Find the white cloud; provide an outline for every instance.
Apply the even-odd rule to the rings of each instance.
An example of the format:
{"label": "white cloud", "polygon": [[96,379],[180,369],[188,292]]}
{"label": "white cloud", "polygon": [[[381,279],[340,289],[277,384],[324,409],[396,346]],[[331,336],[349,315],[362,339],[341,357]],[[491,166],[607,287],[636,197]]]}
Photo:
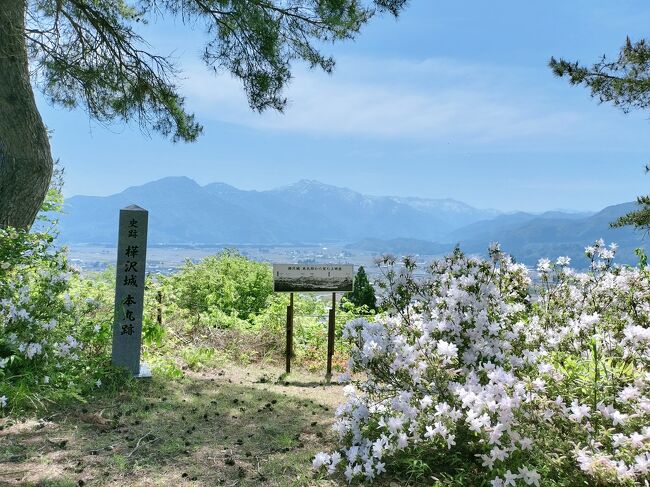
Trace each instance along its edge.
{"label": "white cloud", "polygon": [[423,61],[356,59],[340,59],[333,75],[298,68],[286,93],[290,102],[284,113],[266,112],[260,115],[250,110],[239,82],[228,75],[215,77],[200,65],[190,65],[183,87],[191,105],[202,118],[233,123],[264,130],[311,134],[323,136],[360,136],[376,138],[416,139],[443,143],[451,139],[468,144],[485,144],[543,137],[568,136],[584,122],[584,116],[543,99],[544,89],[530,84],[530,74],[518,68],[504,70],[497,67],[465,64],[445,59],[428,59]]}

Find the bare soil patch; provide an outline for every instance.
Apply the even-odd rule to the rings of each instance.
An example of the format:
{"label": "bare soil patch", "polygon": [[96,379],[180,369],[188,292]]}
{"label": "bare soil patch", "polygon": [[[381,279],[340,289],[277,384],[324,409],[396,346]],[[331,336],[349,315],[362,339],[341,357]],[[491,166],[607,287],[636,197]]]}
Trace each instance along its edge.
{"label": "bare soil patch", "polygon": [[134,388],[119,394],[100,394],[90,403],[57,410],[54,406],[43,418],[26,418],[22,420],[0,420],[0,485],[65,486],[152,486],[175,485],[216,486],[254,486],[342,485],[341,481],[318,478],[311,471],[311,459],[317,451],[332,449],[335,445],[331,429],[335,408],[342,399],[342,386],[326,383],[322,376],[299,371],[284,380],[278,367],[256,365],[244,367],[229,365],[224,367],[196,372],[189,371],[180,379],[172,380],[156,377],[138,382]]}

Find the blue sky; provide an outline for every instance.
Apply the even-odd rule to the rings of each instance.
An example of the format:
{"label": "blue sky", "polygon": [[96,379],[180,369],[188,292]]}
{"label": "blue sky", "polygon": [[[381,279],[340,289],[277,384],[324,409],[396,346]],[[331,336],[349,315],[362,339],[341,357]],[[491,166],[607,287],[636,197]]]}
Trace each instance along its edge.
{"label": "blue sky", "polygon": [[569,86],[567,82],[553,77],[546,64],[551,56],[591,62],[603,54],[614,55],[628,34],[634,40],[648,34],[650,9],[645,2],[587,0],[531,2],[469,0],[453,2],[414,0],[397,21],[389,17],[374,20],[355,41],[324,47],[337,58],[337,67],[331,77],[296,63],[293,80],[286,93],[291,103],[284,114],[251,112],[239,85],[226,74],[215,78],[199,61],[204,35],[168,21],[149,26],[145,35],[160,53],[174,52],[183,70],[182,86],[189,106],[204,125],[204,135],[194,144],[174,144],[156,134],[143,135],[137,127],[116,125],[107,128],[90,120],[82,110],[69,112],[38,99],[44,121],[52,131],[52,149],[66,169],[66,195],[84,194],[104,195],[165,176],[187,175],[202,184],[220,181],[245,189],[267,189],[307,178],[354,189],[364,193],[420,196],[436,198],[451,197],[481,208],[538,211],[553,209],[596,210],[648,192],[650,176],[644,176],[643,165],[650,161],[650,121],[647,113],[624,114],[607,105],[598,105],[583,88]]}

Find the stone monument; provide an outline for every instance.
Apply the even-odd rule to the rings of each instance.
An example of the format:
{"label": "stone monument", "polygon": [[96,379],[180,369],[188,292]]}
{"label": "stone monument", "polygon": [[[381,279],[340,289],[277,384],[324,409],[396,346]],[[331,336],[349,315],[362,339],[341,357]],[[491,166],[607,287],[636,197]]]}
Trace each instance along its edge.
{"label": "stone monument", "polygon": [[151,373],[147,365],[140,362],[142,334],[147,239],[148,221],[148,211],[135,205],[131,205],[120,210],[117,255],[115,302],[112,348],[112,362],[114,366],[126,368],[130,373],[137,377],[150,377]]}

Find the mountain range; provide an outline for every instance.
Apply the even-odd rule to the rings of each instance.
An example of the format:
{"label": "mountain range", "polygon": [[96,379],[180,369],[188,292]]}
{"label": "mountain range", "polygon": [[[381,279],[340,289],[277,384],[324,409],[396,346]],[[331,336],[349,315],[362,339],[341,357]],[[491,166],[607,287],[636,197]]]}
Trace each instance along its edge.
{"label": "mountain range", "polygon": [[435,255],[446,252],[456,245],[472,253],[483,253],[490,242],[497,241],[520,261],[531,263],[542,256],[568,255],[579,259],[585,246],[600,237],[620,244],[621,261],[634,261],[634,248],[644,246],[643,235],[629,228],[611,229],[608,223],[635,208],[634,202],[611,206],[596,213],[579,213],[564,211],[552,211],[540,214],[520,212],[507,214],[492,210],[477,209],[457,200],[365,195],[358,192],[309,180],[266,191],[241,190],[223,183],[214,183],[202,186],[187,177],[170,177],[127,189],[112,196],[75,196],[67,199],[61,221],[60,240],[65,243],[115,244],[119,209],[135,203],[149,211],[149,243],[154,244],[258,244],[262,245],[283,244],[344,243],[350,248],[380,253],[387,252]]}
{"label": "mountain range", "polygon": [[530,264],[545,256],[550,257],[565,255],[571,257],[574,262],[584,262],[584,247],[601,238],[608,244],[614,242],[618,244],[617,263],[635,264],[638,260],[633,251],[639,247],[645,248],[647,244],[643,233],[630,227],[618,228],[611,228],[610,224],[619,217],[637,208],[636,203],[630,202],[607,207],[595,214],[582,217],[568,217],[564,215],[555,215],[543,214],[518,222],[501,221],[492,228],[481,227],[477,232],[478,223],[452,233],[469,253],[482,251],[486,241],[499,241],[502,247],[521,261]]}
{"label": "mountain range", "polygon": [[490,210],[479,210],[460,202],[448,199],[434,200],[363,195],[351,190],[323,184],[316,181],[303,180],[291,185],[267,191],[245,191],[220,182],[201,186],[187,177],[170,177],[125,190],[121,193],[105,197],[87,196],[75,196],[67,199],[61,224],[61,235],[65,242],[114,244],[119,209],[134,203],[150,211],[149,242],[167,244],[237,244],[245,243],[268,244],[329,242],[349,242],[364,238],[391,238],[395,236],[438,240],[461,226],[495,216],[497,212]]}

